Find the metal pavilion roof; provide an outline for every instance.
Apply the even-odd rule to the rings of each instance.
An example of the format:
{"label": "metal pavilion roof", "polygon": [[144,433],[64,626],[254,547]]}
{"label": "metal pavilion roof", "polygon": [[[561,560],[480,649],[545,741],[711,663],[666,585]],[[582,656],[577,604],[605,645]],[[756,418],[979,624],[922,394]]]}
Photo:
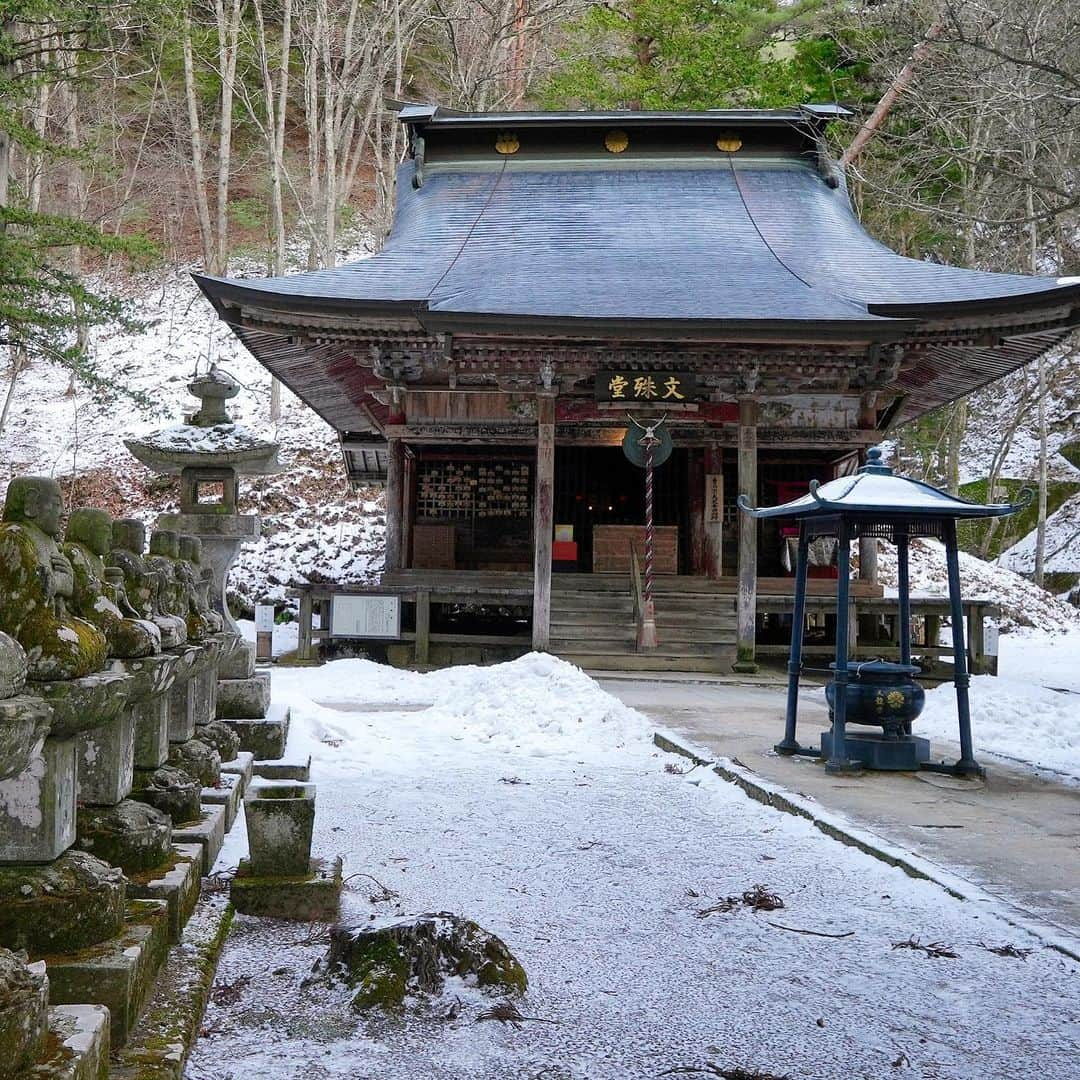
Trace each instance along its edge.
{"label": "metal pavilion roof", "polygon": [[808,494],[775,507],[753,508],[745,495],[739,496],[738,506],[754,518],[782,518],[792,520],[846,516],[859,516],[881,521],[896,518],[911,520],[922,519],[942,520],[1006,516],[1026,506],[1031,499],[1015,504],[988,505],[969,502],[922,481],[895,475],[892,469],[882,464],[880,448],[869,449],[867,463],[854,474],[821,484],[811,480]]}

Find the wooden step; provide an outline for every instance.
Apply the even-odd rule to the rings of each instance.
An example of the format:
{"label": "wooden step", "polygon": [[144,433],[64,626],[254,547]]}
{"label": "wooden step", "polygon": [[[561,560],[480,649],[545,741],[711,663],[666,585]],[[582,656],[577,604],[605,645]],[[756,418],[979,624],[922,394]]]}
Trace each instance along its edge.
{"label": "wooden step", "polygon": [[563,659],[587,670],[598,671],[660,672],[665,671],[720,673],[730,672],[735,656],[733,649],[712,657],[696,657],[674,656],[657,653],[581,653],[553,648],[554,652]]}

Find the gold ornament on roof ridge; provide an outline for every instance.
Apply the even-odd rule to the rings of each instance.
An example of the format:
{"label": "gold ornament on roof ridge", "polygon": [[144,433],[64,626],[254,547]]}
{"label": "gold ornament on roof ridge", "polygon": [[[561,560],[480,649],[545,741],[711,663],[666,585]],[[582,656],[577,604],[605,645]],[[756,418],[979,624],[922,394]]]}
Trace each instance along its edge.
{"label": "gold ornament on roof ridge", "polygon": [[614,154],[619,154],[626,150],[629,144],[629,138],[626,132],[620,129],[613,129],[606,134],[604,140],[605,149]]}
{"label": "gold ornament on roof ridge", "polygon": [[733,133],[721,133],[716,140],[716,145],[719,150],[724,152],[731,153],[737,152],[743,145],[741,137]]}
{"label": "gold ornament on roof ridge", "polygon": [[516,153],[520,147],[520,143],[517,135],[513,132],[501,132],[497,137],[495,144],[495,148],[498,153],[505,155],[510,155]]}

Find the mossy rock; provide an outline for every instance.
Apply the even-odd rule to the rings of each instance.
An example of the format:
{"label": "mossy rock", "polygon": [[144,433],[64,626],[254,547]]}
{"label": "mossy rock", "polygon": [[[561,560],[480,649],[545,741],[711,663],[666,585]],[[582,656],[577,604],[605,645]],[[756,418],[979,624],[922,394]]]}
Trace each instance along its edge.
{"label": "mossy rock", "polygon": [[198,820],[200,816],[202,783],[184,770],[169,764],[153,770],[136,769],[134,775],[134,788],[131,794],[132,799],[148,804],[168,816],[175,827]]}
{"label": "mossy rock", "polygon": [[33,957],[55,954],[69,954],[94,945],[117,934],[123,922],[125,887],[123,872],[84,852],[68,851],[52,863],[40,866],[0,866],[0,946],[25,950]]}
{"label": "mossy rock", "polygon": [[176,743],[171,746],[167,764],[179,769],[198,779],[203,787],[214,787],[220,779],[221,757],[217,750],[198,739],[194,738],[181,743]]}
{"label": "mossy rock", "polygon": [[355,992],[351,1007],[360,1011],[372,1008],[393,1009],[403,1007],[408,990],[424,994],[439,994],[446,977],[454,976],[473,981],[476,986],[496,988],[503,992],[522,994],[527,990],[527,974],[502,940],[470,920],[448,913],[434,913],[370,923],[356,927],[338,926],[331,929],[330,947],[325,960],[327,971],[342,977]]}
{"label": "mossy rock", "polygon": [[134,874],[162,866],[173,854],[171,846],[172,826],[169,816],[150,805],[127,798],[114,806],[104,807],[80,807],[77,818],[77,847],[123,870],[125,874]]}
{"label": "mossy rock", "polygon": [[43,1046],[48,1025],[47,1009],[48,999],[46,978],[43,972],[31,971],[19,955],[0,947],[0,1068],[2,1076],[15,1076],[37,1059]]}
{"label": "mossy rock", "polygon": [[222,762],[235,761],[240,748],[240,738],[232,729],[219,721],[214,720],[207,724],[197,726],[195,736],[197,740],[216,750]]}

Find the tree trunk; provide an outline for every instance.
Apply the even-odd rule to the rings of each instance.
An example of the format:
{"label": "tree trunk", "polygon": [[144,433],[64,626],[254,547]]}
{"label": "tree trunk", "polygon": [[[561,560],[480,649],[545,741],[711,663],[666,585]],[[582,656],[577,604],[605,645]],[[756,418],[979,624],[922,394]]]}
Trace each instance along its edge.
{"label": "tree trunk", "polygon": [[191,167],[194,201],[202,248],[204,265],[207,271],[215,274],[220,272],[216,262],[216,253],[214,248],[209,204],[207,199],[205,157],[195,81],[194,64],[191,34],[191,11],[189,6],[184,12],[182,23],[182,45],[185,93],[188,115],[192,162]]}
{"label": "tree trunk", "polygon": [[225,0],[215,0],[218,40],[219,72],[221,79],[221,106],[219,127],[218,150],[216,249],[216,273],[226,274],[229,258],[228,227],[228,201],[230,177],[233,118],[233,102],[237,61],[239,28],[242,0],[232,0],[231,9],[226,13]]}

